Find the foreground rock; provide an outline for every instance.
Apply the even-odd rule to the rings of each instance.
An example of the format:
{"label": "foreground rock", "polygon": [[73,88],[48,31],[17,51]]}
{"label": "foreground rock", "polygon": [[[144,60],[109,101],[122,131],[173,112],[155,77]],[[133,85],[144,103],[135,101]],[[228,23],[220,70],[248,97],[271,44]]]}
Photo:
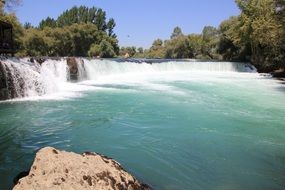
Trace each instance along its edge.
{"label": "foreground rock", "polygon": [[28,176],[25,177],[19,180],[13,189],[16,190],[25,190],[29,189],[38,190],[51,189],[55,190],[60,189],[65,189],[69,190],[76,189],[101,189],[99,190],[116,189],[120,190],[123,189],[131,190],[140,189],[144,190],[147,189],[151,189],[146,185],[141,183],[123,169],[120,164],[113,160],[104,156],[94,153],[84,153],[81,155],[70,152],[60,151],[50,147],[47,147],[40,150],[37,154]]}

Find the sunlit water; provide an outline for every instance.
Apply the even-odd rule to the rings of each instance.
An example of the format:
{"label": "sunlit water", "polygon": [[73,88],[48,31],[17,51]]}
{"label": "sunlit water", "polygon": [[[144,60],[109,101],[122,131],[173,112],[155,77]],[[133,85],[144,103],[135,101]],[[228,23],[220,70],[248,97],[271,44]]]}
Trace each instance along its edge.
{"label": "sunlit water", "polygon": [[250,190],[254,189],[263,190],[285,189],[285,86],[277,81],[260,75],[256,73],[243,73],[232,70],[192,69],[153,69],[159,65],[143,65],[124,68],[118,63],[95,65],[87,65],[89,73],[89,80],[75,84],[66,82],[58,87],[62,90],[39,97],[30,97],[0,103],[0,189],[7,189],[11,186],[13,178],[20,172],[28,169],[32,163],[36,151],[40,148],[46,146],[51,146],[61,149],[78,152],[91,151],[97,152],[110,156],[118,161],[132,174],[155,189],[197,189],[226,190],[231,189]]}

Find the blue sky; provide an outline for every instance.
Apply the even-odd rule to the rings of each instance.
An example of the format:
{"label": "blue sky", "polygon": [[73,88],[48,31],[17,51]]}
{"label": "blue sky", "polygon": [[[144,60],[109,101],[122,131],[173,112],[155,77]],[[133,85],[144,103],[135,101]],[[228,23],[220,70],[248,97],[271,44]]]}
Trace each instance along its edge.
{"label": "blue sky", "polygon": [[194,33],[200,33],[205,25],[218,26],[220,22],[226,19],[230,16],[239,14],[239,11],[233,0],[23,0],[22,4],[16,9],[16,14],[22,23],[29,22],[36,26],[44,18],[48,16],[55,18],[65,10],[77,5],[94,6],[101,8],[107,12],[107,18],[111,17],[115,19],[117,25],[115,31],[118,37],[120,46],[140,46],[146,48],[152,44],[153,40],[159,38],[163,39],[168,39],[172,31],[175,26],[180,26],[185,34]]}

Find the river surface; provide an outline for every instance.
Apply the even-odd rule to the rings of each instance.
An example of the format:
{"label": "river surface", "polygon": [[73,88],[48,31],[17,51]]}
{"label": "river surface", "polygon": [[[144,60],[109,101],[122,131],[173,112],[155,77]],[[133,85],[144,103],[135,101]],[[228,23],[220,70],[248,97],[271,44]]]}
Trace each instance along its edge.
{"label": "river surface", "polygon": [[40,96],[29,96],[25,98],[0,102],[0,189],[9,189],[15,176],[20,172],[26,170],[31,166],[36,151],[42,147],[49,146],[80,153],[90,151],[101,153],[113,158],[120,162],[126,170],[133,174],[142,181],[150,185],[155,189],[177,189],[246,190],[277,190],[285,189],[285,86],[278,81],[254,72],[246,72],[234,63],[196,63],[178,62],[153,64],[121,63],[113,61],[86,61],[87,79],[77,83],[73,83],[65,81],[65,73],[59,69],[55,78],[45,78],[57,84],[56,90],[46,95]]}

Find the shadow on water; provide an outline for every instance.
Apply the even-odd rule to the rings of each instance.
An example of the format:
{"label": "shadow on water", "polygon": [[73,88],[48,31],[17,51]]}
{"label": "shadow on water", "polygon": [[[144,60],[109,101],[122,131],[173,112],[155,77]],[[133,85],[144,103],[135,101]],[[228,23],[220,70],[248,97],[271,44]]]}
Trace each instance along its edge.
{"label": "shadow on water", "polygon": [[124,90],[141,90],[142,88],[142,87],[131,85],[115,84],[85,84],[83,85],[89,86],[101,88],[108,89],[113,90],[111,89]]}
{"label": "shadow on water", "polygon": [[280,86],[276,87],[277,90],[283,92],[285,92],[285,79],[278,79],[278,83],[281,84]]}
{"label": "shadow on water", "polygon": [[119,85],[115,84],[117,85],[111,84],[106,84],[102,85],[91,85],[93,86],[102,88],[117,89],[126,90],[130,89],[134,89],[134,87],[126,85]]}
{"label": "shadow on water", "polygon": [[[13,181],[18,174],[29,169],[33,161],[34,156],[37,150],[45,146],[64,146],[61,144],[67,144],[63,137],[59,135],[63,130],[67,131],[64,127],[55,125],[54,121],[47,118],[54,118],[63,121],[62,117],[56,117],[61,110],[52,103],[32,102],[2,102],[0,105],[0,160],[0,189],[10,189],[13,185]],[[57,142],[57,144],[52,144],[53,142]]]}
{"label": "shadow on water", "polygon": [[[0,129],[0,151],[1,149],[0,158],[0,180],[1,188],[6,189],[10,189],[13,185],[13,179],[18,173],[28,169],[32,162],[32,158],[34,153],[34,151],[23,148],[22,147],[21,139],[30,134],[24,130],[24,126],[23,128],[24,123],[20,121],[21,117],[19,115],[20,112],[25,109],[26,106],[30,106],[27,103],[17,104],[10,102],[1,102],[0,117],[1,126]],[[6,166],[9,166],[9,170],[7,170]]]}
{"label": "shadow on water", "polygon": [[[281,86],[283,87],[277,87],[277,90],[285,93],[285,86]],[[285,85],[285,84],[284,83],[284,85]]]}

